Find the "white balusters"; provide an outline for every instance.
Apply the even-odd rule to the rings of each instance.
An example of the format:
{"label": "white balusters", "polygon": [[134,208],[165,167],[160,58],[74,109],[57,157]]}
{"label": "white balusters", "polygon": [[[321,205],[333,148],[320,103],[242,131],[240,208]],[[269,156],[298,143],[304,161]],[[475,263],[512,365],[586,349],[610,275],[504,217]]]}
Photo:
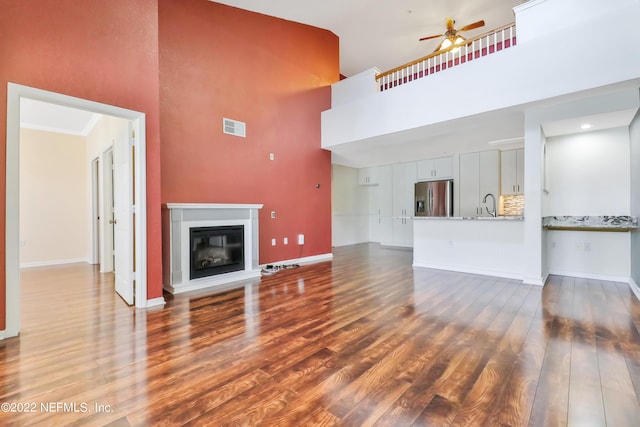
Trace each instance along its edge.
{"label": "white balusters", "polygon": [[498,51],[514,46],[515,28],[515,24],[511,25],[473,39],[455,49],[448,50],[444,52],[438,52],[427,56],[423,59],[419,60],[385,73],[378,77],[379,86],[381,91],[390,89],[396,86],[404,84],[443,70]]}

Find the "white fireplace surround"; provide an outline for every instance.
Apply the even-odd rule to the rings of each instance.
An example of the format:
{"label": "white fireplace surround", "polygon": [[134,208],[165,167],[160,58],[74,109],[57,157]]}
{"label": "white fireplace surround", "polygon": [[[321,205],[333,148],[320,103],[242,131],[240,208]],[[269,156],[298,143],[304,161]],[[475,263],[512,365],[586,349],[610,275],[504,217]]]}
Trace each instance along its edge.
{"label": "white fireplace surround", "polygon": [[[223,287],[233,282],[260,277],[258,250],[258,210],[262,208],[263,204],[181,204],[171,203],[165,205],[166,209],[163,213],[163,233],[170,238],[163,239],[163,260],[165,267],[163,275],[163,284],[165,289],[173,294],[208,288]],[[200,227],[232,226],[239,225],[244,226],[244,249],[245,265],[243,270],[190,280],[190,229]]]}

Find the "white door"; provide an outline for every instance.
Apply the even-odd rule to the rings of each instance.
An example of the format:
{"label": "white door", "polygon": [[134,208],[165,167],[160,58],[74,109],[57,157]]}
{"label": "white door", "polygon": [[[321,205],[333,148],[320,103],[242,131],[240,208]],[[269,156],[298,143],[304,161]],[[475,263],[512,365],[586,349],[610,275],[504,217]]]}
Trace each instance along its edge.
{"label": "white door", "polygon": [[115,291],[130,305],[134,304],[133,242],[133,203],[132,178],[133,174],[132,165],[133,152],[130,137],[131,129],[125,126],[114,142],[113,153],[114,197],[113,219],[114,225],[114,255]]}

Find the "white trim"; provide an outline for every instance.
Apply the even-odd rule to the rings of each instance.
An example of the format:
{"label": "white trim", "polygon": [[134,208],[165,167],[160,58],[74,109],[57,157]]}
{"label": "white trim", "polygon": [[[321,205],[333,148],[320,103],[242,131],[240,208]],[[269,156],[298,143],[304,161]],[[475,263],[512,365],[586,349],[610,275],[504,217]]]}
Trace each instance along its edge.
{"label": "white trim", "polygon": [[381,247],[396,248],[400,248],[411,249],[414,247],[413,244],[394,243],[392,242],[380,242]]}
{"label": "white trim", "polygon": [[79,263],[89,263],[89,258],[77,258],[75,259],[64,259],[45,261],[20,263],[20,269],[28,268],[41,267],[49,266],[70,264]]}
{"label": "white trim", "polygon": [[99,255],[101,251],[99,246],[100,240],[100,222],[98,218],[100,217],[100,202],[99,197],[100,175],[100,159],[99,156],[92,159],[89,163],[90,179],[91,183],[90,196],[90,208],[91,216],[90,220],[91,238],[91,245],[90,258],[89,262],[92,264],[100,264],[100,259]]}
{"label": "white trim", "polygon": [[22,97],[93,112],[99,114],[114,116],[131,121],[136,133],[136,203],[137,208],[136,213],[136,269],[138,280],[136,288],[136,307],[145,308],[147,303],[147,269],[146,248],[147,236],[146,187],[146,149],[145,114],[140,112],[21,85],[9,82],[7,86],[7,124],[6,147],[6,238],[5,242],[6,266],[5,280],[6,292],[6,327],[3,338],[19,335],[20,325],[19,227],[19,163],[20,101]]}
{"label": "white trim", "polygon": [[[505,278],[510,279],[521,280],[523,279],[521,275],[506,272],[491,270],[487,270],[454,266],[448,266],[431,264],[417,263],[413,263],[413,268],[422,268],[442,270],[481,275],[485,276],[489,276]],[[529,284],[538,285],[538,283],[526,283]]]}
{"label": "white trim", "polygon": [[166,303],[164,297],[161,297],[152,299],[146,301],[146,308],[160,307],[165,305]]}
{"label": "white trim", "polygon": [[134,238],[136,239],[135,256],[136,261],[135,266],[136,276],[135,300],[137,308],[147,308],[147,204],[146,206],[147,195],[146,176],[147,178],[146,161],[146,115],[138,112],[132,121],[130,130],[135,131],[135,156],[134,160],[135,168],[135,190],[136,198],[134,201],[136,211],[135,218],[135,228],[136,232]]}
{"label": "white trim", "polygon": [[333,258],[333,253],[327,253],[323,254],[305,257],[281,261],[265,263],[260,265],[260,268],[264,268],[268,265],[297,264],[301,265],[318,263],[327,261],[331,261]]}
{"label": "white trim", "polygon": [[261,209],[263,206],[263,204],[224,204],[202,203],[167,203],[166,206],[169,209]]}
{"label": "white trim", "polygon": [[629,285],[631,290],[638,300],[640,300],[640,286],[638,286],[638,285],[632,277],[630,277],[629,280]]}
{"label": "white trim", "polygon": [[6,201],[5,268],[6,314],[6,327],[3,338],[18,336],[20,328],[20,304],[19,239],[19,174],[20,106],[20,99],[23,93],[20,86],[8,83],[7,92],[7,115],[6,156]]}
{"label": "white trim", "polygon": [[627,276],[605,275],[581,272],[569,271],[564,271],[554,270],[549,272],[550,275],[564,276],[569,277],[586,279],[608,281],[625,283],[629,283],[630,278]]}
{"label": "white trim", "polygon": [[176,288],[172,285],[165,285],[166,290],[173,294],[178,294],[192,291],[205,289],[215,291],[222,289],[227,289],[234,288],[235,283],[240,282],[237,286],[243,286],[247,283],[242,282],[243,281],[260,277],[260,270],[243,270],[241,271],[226,273],[199,279],[189,280],[187,284],[182,284]]}
{"label": "white trim", "polygon": [[545,274],[542,278],[534,277],[526,277],[522,278],[523,284],[526,284],[538,286],[544,286],[548,278],[549,274]]}
{"label": "white trim", "polygon": [[[208,288],[219,289],[230,283],[260,277],[258,245],[259,226],[258,221],[258,210],[264,205],[260,204],[201,204],[197,203],[187,204],[174,204],[170,203],[165,205],[169,211],[169,215],[165,219],[169,232],[169,242],[165,240],[163,249],[169,269],[163,277],[163,287],[169,292],[174,294]],[[244,240],[245,262],[243,270],[194,279],[190,279],[190,229],[197,227],[235,226],[241,224],[244,228]],[[191,212],[187,215],[185,211],[198,210],[203,212]]]}

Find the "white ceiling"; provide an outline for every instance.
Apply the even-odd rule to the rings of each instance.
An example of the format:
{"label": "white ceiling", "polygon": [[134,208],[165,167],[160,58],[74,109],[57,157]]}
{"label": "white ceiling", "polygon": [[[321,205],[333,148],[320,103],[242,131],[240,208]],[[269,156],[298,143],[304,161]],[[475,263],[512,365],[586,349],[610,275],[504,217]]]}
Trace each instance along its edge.
{"label": "white ceiling", "polygon": [[431,53],[442,40],[438,38],[420,42],[419,38],[446,32],[445,19],[451,16],[456,22],[456,29],[483,19],[487,23],[484,27],[464,33],[464,37],[472,37],[514,21],[513,7],[522,4],[524,0],[385,0],[268,0],[217,0],[216,2],[329,30],[338,36],[340,41],[340,72],[348,77],[365,70],[376,67],[383,72]]}
{"label": "white ceiling", "polygon": [[20,105],[20,127],[25,128],[32,129],[56,133],[60,133],[79,136],[87,136],[99,120],[102,115],[91,112],[30,99],[22,98]]}

